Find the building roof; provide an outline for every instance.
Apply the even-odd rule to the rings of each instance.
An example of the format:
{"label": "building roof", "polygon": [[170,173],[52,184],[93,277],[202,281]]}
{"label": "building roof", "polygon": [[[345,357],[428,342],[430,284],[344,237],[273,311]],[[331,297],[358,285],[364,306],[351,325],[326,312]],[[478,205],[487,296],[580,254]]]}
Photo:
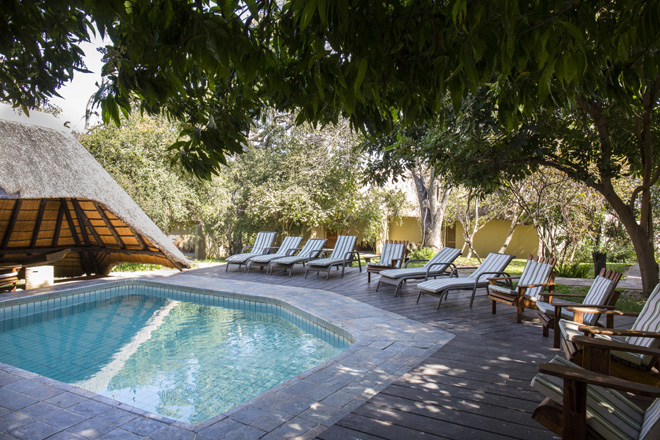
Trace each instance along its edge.
{"label": "building roof", "polygon": [[29,118],[18,114],[7,105],[0,105],[0,211],[0,263],[31,261],[38,257],[64,250],[71,249],[64,258],[53,263],[56,276],[72,276],[107,273],[114,265],[124,262],[136,262],[162,265],[179,269],[190,267],[190,263],[165,235],[93,157],[55,117],[32,111]]}

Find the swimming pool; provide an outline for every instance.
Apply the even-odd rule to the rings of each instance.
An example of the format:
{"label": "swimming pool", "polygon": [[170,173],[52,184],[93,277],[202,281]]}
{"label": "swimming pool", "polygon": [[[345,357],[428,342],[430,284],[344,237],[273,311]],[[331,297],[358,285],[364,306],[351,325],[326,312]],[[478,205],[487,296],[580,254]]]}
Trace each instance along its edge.
{"label": "swimming pool", "polygon": [[344,330],[297,312],[294,308],[269,301],[192,289],[165,288],[138,282],[61,295],[36,301],[26,301],[0,309],[0,362],[55,379],[172,419],[194,424],[210,419],[281,383],[331,359],[349,346],[354,338]]}

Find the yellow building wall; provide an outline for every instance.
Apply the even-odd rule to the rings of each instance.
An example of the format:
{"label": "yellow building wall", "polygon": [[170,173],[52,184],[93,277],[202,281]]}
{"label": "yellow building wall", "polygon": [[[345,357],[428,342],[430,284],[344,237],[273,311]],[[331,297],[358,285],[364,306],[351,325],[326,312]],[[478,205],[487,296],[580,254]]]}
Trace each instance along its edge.
{"label": "yellow building wall", "polygon": [[389,225],[389,233],[387,238],[391,240],[406,240],[412,243],[420,244],[421,240],[421,228],[417,218],[411,217],[403,217],[401,222],[397,221],[391,222]]}
{"label": "yellow building wall", "polygon": [[[475,250],[483,257],[492,252],[498,252],[504,242],[510,226],[510,222],[499,220],[491,220],[480,230],[475,234],[474,241]],[[532,225],[518,225],[515,230],[511,241],[505,253],[516,255],[520,258],[525,258],[530,254],[536,255],[538,248],[538,236],[535,229]],[[389,226],[389,239],[396,240],[407,240],[418,245],[421,241],[421,228],[416,218],[406,216],[401,225],[392,222]],[[455,225],[455,247],[459,249],[464,246],[463,227],[458,221]]]}

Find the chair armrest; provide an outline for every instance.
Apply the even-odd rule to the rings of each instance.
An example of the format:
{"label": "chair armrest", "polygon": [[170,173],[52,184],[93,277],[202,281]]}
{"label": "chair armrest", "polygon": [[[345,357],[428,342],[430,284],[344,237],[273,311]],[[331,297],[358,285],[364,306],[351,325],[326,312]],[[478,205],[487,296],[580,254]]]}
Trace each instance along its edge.
{"label": "chair armrest", "polygon": [[579,326],[578,329],[588,336],[598,334],[609,336],[620,336],[643,337],[654,338],[656,339],[660,338],[660,332],[638,331],[623,329],[618,329],[604,328],[593,326]]}
{"label": "chair armrest", "polygon": [[[606,312],[610,311],[614,306],[602,305],[596,304],[592,305],[586,304],[572,304],[568,306],[560,303],[561,306],[566,306],[568,311],[575,312],[588,313],[607,314]],[[555,304],[553,301],[553,305]]]}
{"label": "chair armrest", "polygon": [[349,251],[345,253],[344,257],[344,261],[348,262],[348,261],[352,262],[354,258],[354,254],[359,262],[360,256],[359,252],[354,250],[355,251]]}
{"label": "chair armrest", "polygon": [[580,298],[583,298],[587,295],[575,294],[556,294],[552,296],[556,296],[563,297]]}
{"label": "chair armrest", "polygon": [[594,348],[609,351],[619,351],[642,354],[656,357],[660,357],[660,349],[647,347],[599,338],[595,338],[586,336],[575,336],[572,340],[576,345],[580,347],[584,346],[590,348]]}
{"label": "chair armrest", "polygon": [[291,248],[286,251],[285,256],[287,256],[287,257],[295,255],[295,253],[301,250],[301,248]]}
{"label": "chair armrest", "polygon": [[[520,279],[520,276],[497,276],[499,277],[488,278],[489,283],[494,285],[498,281],[507,281],[512,282],[513,280]],[[489,274],[501,274],[498,272],[485,272],[480,275]]]}
{"label": "chair armrest", "polygon": [[241,253],[246,253],[248,249],[252,249],[254,247],[252,246],[244,246],[241,251]]}
{"label": "chair armrest", "polygon": [[517,287],[520,288],[522,287],[525,288],[542,287],[555,286],[555,283],[538,283],[536,284],[524,284],[526,285],[518,284]]}
{"label": "chair armrest", "polygon": [[[546,287],[550,288],[548,292],[543,291],[538,293],[538,295],[545,298],[546,297],[553,297],[553,302],[552,302],[554,305],[554,297],[557,296],[554,292],[554,288],[556,287],[556,283],[552,282],[553,283],[545,283]],[[575,304],[577,303],[565,301],[564,303],[567,304]],[[545,303],[550,301],[547,301],[544,299]]]}
{"label": "chair armrest", "polygon": [[426,259],[411,259],[406,262],[404,266],[405,267],[407,268],[409,263],[414,262],[427,262],[430,260]]}
{"label": "chair armrest", "polygon": [[581,368],[570,367],[553,363],[544,363],[539,365],[538,370],[541,373],[559,377],[565,380],[574,381],[592,385],[600,386],[634,394],[655,398],[660,396],[660,387],[653,386],[629,381],[606,375],[592,372]]}
{"label": "chair armrest", "polygon": [[323,249],[319,249],[317,250],[313,250],[310,254],[310,259],[316,259],[324,252]]}
{"label": "chair armrest", "polygon": [[434,263],[429,264],[426,266],[427,270],[426,269],[427,277],[430,272],[431,272],[431,268],[435,266],[447,265],[449,267],[455,267],[452,262],[436,262]]}

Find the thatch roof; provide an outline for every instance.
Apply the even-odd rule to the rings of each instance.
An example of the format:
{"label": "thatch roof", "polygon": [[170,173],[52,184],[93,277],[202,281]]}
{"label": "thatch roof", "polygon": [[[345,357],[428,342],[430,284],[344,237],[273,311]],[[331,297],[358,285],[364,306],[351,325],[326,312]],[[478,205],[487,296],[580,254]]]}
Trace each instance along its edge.
{"label": "thatch roof", "polygon": [[107,273],[113,266],[123,262],[137,262],[155,264],[181,269],[191,265],[186,258],[81,144],[53,116],[31,111],[30,118],[18,114],[5,104],[0,106],[0,263],[25,260],[67,249],[71,250],[64,258],[54,263],[56,276],[72,276]]}

